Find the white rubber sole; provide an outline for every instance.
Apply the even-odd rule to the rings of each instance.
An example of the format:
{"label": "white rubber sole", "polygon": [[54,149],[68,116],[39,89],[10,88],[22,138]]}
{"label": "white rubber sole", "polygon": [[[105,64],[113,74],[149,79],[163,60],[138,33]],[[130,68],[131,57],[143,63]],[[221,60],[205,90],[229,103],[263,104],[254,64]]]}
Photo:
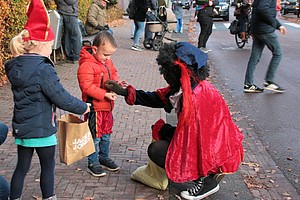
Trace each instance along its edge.
{"label": "white rubber sole", "polygon": [[204,199],[206,197],[215,193],[219,190],[219,183],[215,188],[202,195],[196,196],[190,196],[188,192],[189,191],[183,191],[180,193],[181,197],[182,197],[188,200],[197,200]]}

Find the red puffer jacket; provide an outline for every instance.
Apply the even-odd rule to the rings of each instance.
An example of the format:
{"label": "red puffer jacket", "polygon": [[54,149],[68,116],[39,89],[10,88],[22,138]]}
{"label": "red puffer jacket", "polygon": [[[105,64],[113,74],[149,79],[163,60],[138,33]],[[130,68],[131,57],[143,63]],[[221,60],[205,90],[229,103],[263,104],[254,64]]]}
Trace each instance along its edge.
{"label": "red puffer jacket", "polygon": [[114,106],[114,102],[109,100],[105,98],[105,93],[108,92],[104,85],[105,82],[110,79],[117,81],[119,80],[116,69],[112,62],[112,60],[108,60],[104,63],[99,62],[92,54],[87,51],[87,49],[92,47],[83,47],[80,53],[79,67],[77,74],[79,85],[82,92],[82,97],[83,101],[87,102],[88,98],[92,100],[92,104],[95,111],[112,111]]}

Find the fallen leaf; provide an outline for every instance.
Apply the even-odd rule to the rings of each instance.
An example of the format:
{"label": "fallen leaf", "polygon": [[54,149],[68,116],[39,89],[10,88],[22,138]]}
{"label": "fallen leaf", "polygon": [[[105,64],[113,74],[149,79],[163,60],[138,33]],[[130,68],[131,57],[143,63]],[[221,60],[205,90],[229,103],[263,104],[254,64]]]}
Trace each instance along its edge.
{"label": "fallen leaf", "polygon": [[290,194],[286,192],[282,193],[282,195],[286,197],[290,197]]}
{"label": "fallen leaf", "polygon": [[133,148],[128,148],[129,151],[135,151],[137,149]]}
{"label": "fallen leaf", "polygon": [[275,181],[271,179],[270,178],[269,182],[274,183],[275,183]]}
{"label": "fallen leaf", "polygon": [[82,169],[80,168],[76,168],[76,171],[82,171]]}
{"label": "fallen leaf", "polygon": [[38,196],[34,195],[33,194],[33,198],[37,200],[41,200],[43,199]]}

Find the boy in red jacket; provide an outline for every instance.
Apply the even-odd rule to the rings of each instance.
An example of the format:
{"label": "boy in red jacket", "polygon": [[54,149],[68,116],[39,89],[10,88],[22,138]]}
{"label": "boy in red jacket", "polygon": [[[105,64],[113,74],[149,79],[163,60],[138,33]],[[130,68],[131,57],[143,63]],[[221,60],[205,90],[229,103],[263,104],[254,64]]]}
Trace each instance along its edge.
{"label": "boy in red jacket", "polygon": [[116,171],[120,169],[109,156],[110,134],[112,133],[113,119],[112,112],[116,98],[116,94],[111,92],[105,87],[104,83],[110,79],[118,81],[119,79],[116,69],[111,60],[111,55],[116,51],[117,45],[113,35],[107,31],[101,31],[94,39],[92,46],[84,46],[80,52],[79,67],[77,76],[80,88],[82,92],[82,100],[88,103],[91,103],[91,111],[88,117],[90,131],[92,133],[96,151],[92,154],[88,156],[88,167],[87,171],[94,176],[100,177],[107,175],[102,168],[103,167],[110,171]]}

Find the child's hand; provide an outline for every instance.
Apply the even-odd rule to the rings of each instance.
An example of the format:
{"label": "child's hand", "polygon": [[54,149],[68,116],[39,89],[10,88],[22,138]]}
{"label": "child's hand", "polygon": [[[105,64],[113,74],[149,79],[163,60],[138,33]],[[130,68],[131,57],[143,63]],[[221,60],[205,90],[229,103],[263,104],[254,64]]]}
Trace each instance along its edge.
{"label": "child's hand", "polygon": [[107,98],[110,100],[115,101],[117,99],[117,95],[114,93],[106,93],[105,96]]}
{"label": "child's hand", "polygon": [[128,83],[124,80],[120,81],[118,81],[118,84],[123,88],[128,86]]}

